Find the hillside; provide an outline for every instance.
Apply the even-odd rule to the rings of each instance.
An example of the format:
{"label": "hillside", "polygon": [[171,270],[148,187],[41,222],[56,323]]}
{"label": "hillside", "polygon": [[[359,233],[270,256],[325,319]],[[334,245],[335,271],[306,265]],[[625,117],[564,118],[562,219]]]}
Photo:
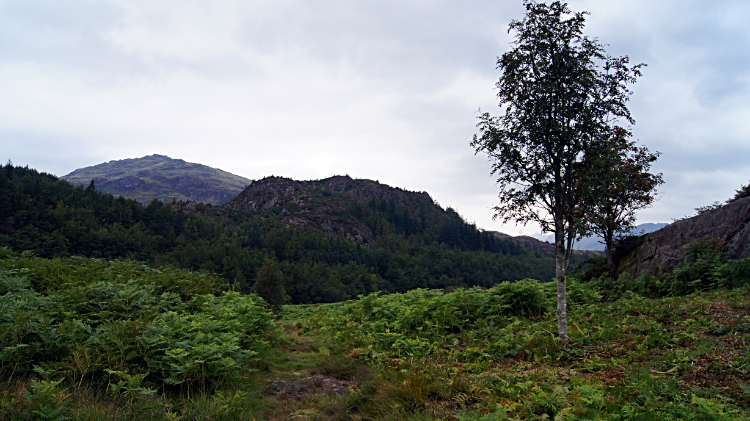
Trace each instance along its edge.
{"label": "hillside", "polygon": [[[574,250],[604,251],[604,247],[603,241],[600,237],[593,236],[589,237],[585,237],[578,241],[574,245]],[[667,226],[667,223],[645,223],[638,225],[628,232],[632,235],[639,235],[654,232]],[[533,234],[532,237],[543,242],[554,242],[554,234]]]}
{"label": "hillside", "polygon": [[75,170],[61,178],[75,185],[88,185],[93,179],[97,190],[115,195],[134,199],[142,203],[148,203],[155,198],[163,202],[180,201],[193,201],[216,205],[228,202],[247,186],[251,180],[218,169],[195,163],[190,163],[180,159],[173,159],[166,156],[154,154],[146,157],[111,161],[93,166]]}
{"label": "hillside", "polygon": [[125,258],[144,261],[156,267],[167,265],[219,274],[226,282],[245,292],[250,291],[260,267],[267,260],[275,261],[285,276],[285,288],[293,303],[337,302],[374,292],[403,292],[418,288],[490,287],[500,282],[530,278],[547,280],[554,276],[553,256],[528,249],[514,240],[499,238],[464,221],[454,209],[441,209],[426,193],[409,192],[369,181],[340,177],[304,182],[272,177],[254,182],[235,200],[223,206],[189,202],[163,203],[155,200],[145,206],[134,200],[78,186],[34,170],[6,165],[0,171],[0,244],[19,252],[30,251],[41,257],[89,256],[108,259]]}
{"label": "hillside", "polygon": [[[0,364],[0,420],[259,420],[361,421],[454,420],[465,421],[536,420],[747,420],[750,415],[750,357],[746,349],[750,334],[750,277],[730,276],[726,289],[713,282],[686,293],[673,290],[665,297],[642,295],[629,288],[640,282],[623,282],[624,291],[599,283],[569,282],[572,343],[562,346],[556,338],[555,284],[529,280],[450,292],[421,289],[401,294],[370,294],[345,303],[287,306],[281,320],[267,312],[260,297],[229,291],[217,276],[165,267],[157,271],[139,262],[82,258],[44,259],[0,249],[0,345],[4,352]],[[749,266],[749,260],[712,266],[709,271],[730,274],[733,265]]]}
{"label": "hillside", "polygon": [[641,236],[634,246],[633,254],[628,256],[624,255],[619,268],[635,276],[645,271],[655,274],[664,271],[668,272],[685,260],[685,247],[692,242],[702,238],[712,238],[720,242],[721,246],[726,248],[726,258],[734,260],[750,257],[750,197],[742,197],[720,206],[712,206],[695,216],[678,220],[668,226],[654,232]]}

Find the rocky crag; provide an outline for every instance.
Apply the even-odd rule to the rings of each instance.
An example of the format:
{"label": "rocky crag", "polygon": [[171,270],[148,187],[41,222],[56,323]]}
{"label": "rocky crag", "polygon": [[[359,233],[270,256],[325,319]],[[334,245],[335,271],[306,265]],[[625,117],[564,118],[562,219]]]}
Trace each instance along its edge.
{"label": "rocky crag", "polygon": [[384,185],[374,181],[362,179],[353,179],[348,176],[335,176],[321,180],[309,181],[298,181],[287,178],[271,176],[254,182],[227,204],[229,208],[257,211],[279,210],[284,216],[282,220],[289,227],[303,228],[308,226],[315,227],[332,235],[341,235],[345,238],[359,242],[371,243],[375,237],[371,229],[358,220],[348,217],[347,207],[356,202],[368,202],[372,200],[384,201],[402,206],[413,214],[426,207],[439,209],[427,192],[412,192]]}
{"label": "rocky crag", "polygon": [[642,244],[626,259],[620,265],[621,270],[635,275],[647,271],[653,274],[669,270],[685,260],[683,247],[701,237],[708,236],[716,238],[725,242],[726,258],[734,260],[750,257],[750,196],[704,212],[696,216],[677,221],[660,230],[644,235]]}
{"label": "rocky crag", "polygon": [[155,154],[141,158],[116,160],[89,167],[78,169],[62,177],[72,184],[87,185],[93,180],[97,190],[138,200],[142,203],[147,203],[156,198],[162,202],[181,201],[192,201],[215,205],[223,204],[229,201],[250,184],[251,180],[211,167]]}
{"label": "rocky crag", "polygon": [[[339,236],[368,245],[377,240],[371,224],[365,224],[357,211],[357,204],[363,205],[375,202],[382,212],[385,205],[396,209],[394,223],[399,217],[405,227],[408,218],[417,226],[425,227],[442,225],[444,230],[441,236],[449,242],[451,228],[460,230],[469,227],[453,208],[444,209],[434,201],[427,192],[414,192],[388,186],[372,180],[354,179],[348,176],[335,176],[321,180],[303,181],[271,176],[254,182],[224,207],[252,211],[272,211],[281,213],[283,223],[290,228],[316,228],[335,236]],[[499,232],[479,230],[480,235],[488,235],[514,244],[518,247],[542,254],[554,254],[554,246],[527,236],[514,237]],[[601,254],[594,251],[575,251],[576,262]]]}

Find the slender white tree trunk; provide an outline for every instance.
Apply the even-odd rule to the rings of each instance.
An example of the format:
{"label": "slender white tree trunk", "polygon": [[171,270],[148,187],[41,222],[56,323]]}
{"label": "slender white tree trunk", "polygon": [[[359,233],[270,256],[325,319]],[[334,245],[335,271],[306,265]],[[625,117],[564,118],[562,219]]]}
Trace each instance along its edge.
{"label": "slender white tree trunk", "polygon": [[566,345],[571,341],[568,333],[567,306],[566,277],[566,265],[567,261],[566,250],[566,237],[563,223],[560,221],[556,225],[555,229],[556,249],[556,269],[557,291],[557,313],[559,337],[562,344]]}

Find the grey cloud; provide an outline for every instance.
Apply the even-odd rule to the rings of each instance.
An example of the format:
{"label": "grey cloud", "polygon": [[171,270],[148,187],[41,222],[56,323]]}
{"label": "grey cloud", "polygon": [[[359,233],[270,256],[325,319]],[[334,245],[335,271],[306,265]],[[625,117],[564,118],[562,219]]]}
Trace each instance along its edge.
{"label": "grey cloud", "polygon": [[299,1],[279,3],[284,5],[247,18],[243,25],[242,40],[269,54],[278,54],[287,50],[296,51],[346,67],[350,67],[367,77],[390,82],[403,80],[395,87],[409,91],[416,88],[431,89],[441,76],[446,77],[457,68],[466,67],[475,68],[483,72],[491,72],[495,55],[500,53],[497,37],[504,34],[509,19],[522,9],[516,1],[452,3],[440,2],[309,2]]}
{"label": "grey cloud", "polygon": [[[159,153],[221,167],[252,178],[275,172],[298,178],[323,177],[348,171],[352,176],[374,178],[413,190],[427,190],[442,204],[452,206],[485,228],[506,229],[490,219],[497,192],[489,174],[490,164],[469,147],[478,108],[498,113],[493,89],[496,57],[506,51],[513,36],[506,33],[509,21],[524,16],[521,0],[464,2],[430,1],[326,1],[280,0],[249,2],[233,0],[160,2],[131,0],[119,2],[15,0],[0,2],[0,76],[0,94],[26,102],[27,114],[0,103],[0,132],[4,150],[15,161],[60,174],[101,161]],[[683,216],[696,206],[725,198],[750,177],[746,163],[749,107],[746,103],[750,83],[749,8],[741,1],[570,0],[572,10],[590,10],[586,33],[601,40],[611,55],[629,55],[633,62],[647,62],[643,78],[635,85],[631,108],[638,122],[633,131],[642,144],[664,153],[654,169],[665,173],[664,199],[642,214],[642,222],[665,222],[666,216]],[[35,73],[24,84],[44,77],[47,89],[60,89],[41,99],[13,89],[18,67],[29,66]]]}

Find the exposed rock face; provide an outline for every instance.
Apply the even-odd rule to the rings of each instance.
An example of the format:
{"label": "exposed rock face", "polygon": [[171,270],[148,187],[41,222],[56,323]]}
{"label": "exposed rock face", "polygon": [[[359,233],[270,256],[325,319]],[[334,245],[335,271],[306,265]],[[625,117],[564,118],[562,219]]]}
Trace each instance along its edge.
{"label": "exposed rock face", "polygon": [[276,207],[281,207],[292,204],[298,205],[303,203],[304,195],[300,194],[301,190],[301,183],[294,180],[280,177],[273,177],[273,176],[258,180],[253,182],[232,201],[230,205],[232,207],[255,211],[262,210],[270,210]]}
{"label": "exposed rock face", "polygon": [[623,269],[631,274],[636,275],[646,270],[653,274],[675,266],[684,261],[683,247],[700,237],[710,236],[726,242],[726,257],[735,260],[750,256],[750,196],[725,205],[719,208],[708,211],[696,216],[675,222],[662,229],[646,235],[643,243],[626,262]]}
{"label": "exposed rock face", "polygon": [[411,192],[379,184],[370,180],[355,180],[348,176],[336,176],[317,181],[300,181],[279,177],[269,177],[255,181],[229,203],[229,207],[254,211],[280,209],[283,214],[288,215],[283,220],[287,226],[298,228],[310,226],[316,227],[332,235],[340,235],[348,239],[366,243],[374,242],[374,235],[371,229],[357,220],[339,217],[346,208],[346,204],[355,201],[369,201],[373,199],[389,201],[409,207],[415,207],[417,198],[425,199],[432,203],[430,196],[425,192]]}
{"label": "exposed rock face", "polygon": [[251,180],[200,164],[190,163],[160,155],[152,155],[141,158],[113,161],[77,170],[61,178],[73,184],[87,184],[93,179],[97,190],[135,199],[146,204],[155,198],[165,202],[176,200],[186,201],[190,200],[215,205],[226,203],[232,199],[249,184]]}

